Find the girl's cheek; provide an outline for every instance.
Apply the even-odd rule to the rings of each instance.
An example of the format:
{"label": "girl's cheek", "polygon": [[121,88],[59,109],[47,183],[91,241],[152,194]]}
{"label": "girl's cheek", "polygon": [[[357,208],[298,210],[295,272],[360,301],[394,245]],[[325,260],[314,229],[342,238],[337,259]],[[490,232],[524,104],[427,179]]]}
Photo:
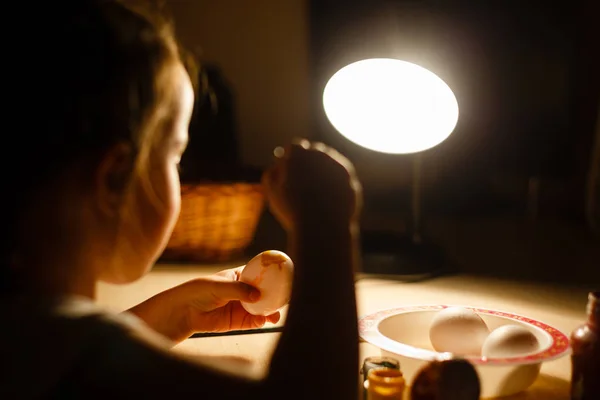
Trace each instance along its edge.
{"label": "girl's cheek", "polygon": [[179,173],[177,165],[174,164],[169,167],[168,180],[167,184],[169,208],[171,218],[176,220],[179,214],[181,206],[181,198]]}

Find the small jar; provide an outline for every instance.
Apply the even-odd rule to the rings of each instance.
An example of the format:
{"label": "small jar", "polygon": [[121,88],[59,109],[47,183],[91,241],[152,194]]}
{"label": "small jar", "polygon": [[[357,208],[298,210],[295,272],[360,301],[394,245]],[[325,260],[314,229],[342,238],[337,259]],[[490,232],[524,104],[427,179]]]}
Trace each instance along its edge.
{"label": "small jar", "polygon": [[363,374],[363,382],[367,381],[369,370],[376,368],[388,368],[400,370],[400,364],[398,360],[394,358],[388,357],[376,356],[368,357],[363,361],[363,365],[361,371],[362,376]]}
{"label": "small jar", "polygon": [[367,400],[368,374],[371,369],[380,368],[389,368],[393,369],[400,370],[400,364],[398,360],[394,358],[389,357],[377,356],[372,356],[364,359],[362,367],[360,371],[363,379],[360,387],[363,392],[363,399]]}
{"label": "small jar", "polygon": [[367,392],[367,400],[402,400],[406,384],[405,380],[400,370],[391,368],[384,368],[372,368],[368,374],[368,379],[365,385]]}
{"label": "small jar", "polygon": [[587,314],[587,322],[573,331],[570,338],[570,342],[572,350],[571,400],[596,400],[600,399],[600,291],[590,293],[588,297]]}

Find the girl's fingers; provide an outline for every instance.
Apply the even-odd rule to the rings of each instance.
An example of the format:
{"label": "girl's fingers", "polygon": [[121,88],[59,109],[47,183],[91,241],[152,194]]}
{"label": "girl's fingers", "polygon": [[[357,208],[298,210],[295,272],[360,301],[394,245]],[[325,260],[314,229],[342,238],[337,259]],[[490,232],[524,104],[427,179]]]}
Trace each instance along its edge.
{"label": "girl's fingers", "polygon": [[262,328],[265,324],[267,322],[267,318],[263,316],[252,316],[252,322],[253,326],[250,328]]}
{"label": "girl's fingers", "polygon": [[267,321],[274,324],[279,322],[281,316],[280,312],[277,312],[267,316]]}

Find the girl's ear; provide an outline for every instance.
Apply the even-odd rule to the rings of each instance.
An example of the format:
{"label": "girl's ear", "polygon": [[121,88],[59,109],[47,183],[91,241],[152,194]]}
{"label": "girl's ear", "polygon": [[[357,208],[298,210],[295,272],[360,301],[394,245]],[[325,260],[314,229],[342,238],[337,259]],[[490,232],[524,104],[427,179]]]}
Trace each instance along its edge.
{"label": "girl's ear", "polygon": [[96,203],[100,212],[108,216],[113,216],[118,215],[134,168],[134,156],[132,146],[125,143],[118,143],[107,151],[97,167],[95,175],[95,185]]}

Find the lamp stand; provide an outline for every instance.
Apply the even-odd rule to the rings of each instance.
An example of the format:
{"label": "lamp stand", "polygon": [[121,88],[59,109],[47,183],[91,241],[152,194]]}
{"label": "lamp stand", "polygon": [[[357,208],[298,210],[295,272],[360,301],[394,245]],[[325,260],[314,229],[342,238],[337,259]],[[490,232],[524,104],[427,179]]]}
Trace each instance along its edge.
{"label": "lamp stand", "polygon": [[432,278],[450,272],[451,268],[443,254],[441,248],[425,237],[422,231],[422,156],[418,154],[414,156],[411,192],[411,206],[412,228],[409,234],[402,235],[388,232],[380,232],[364,234],[362,239],[363,255],[363,272],[358,277],[373,277],[408,282],[419,281]]}
{"label": "lamp stand", "polygon": [[414,156],[413,165],[413,171],[411,196],[412,225],[412,239],[414,244],[417,245],[422,242],[421,229],[421,202],[422,188],[421,184],[422,176],[421,174],[422,170],[422,158],[420,154]]}

